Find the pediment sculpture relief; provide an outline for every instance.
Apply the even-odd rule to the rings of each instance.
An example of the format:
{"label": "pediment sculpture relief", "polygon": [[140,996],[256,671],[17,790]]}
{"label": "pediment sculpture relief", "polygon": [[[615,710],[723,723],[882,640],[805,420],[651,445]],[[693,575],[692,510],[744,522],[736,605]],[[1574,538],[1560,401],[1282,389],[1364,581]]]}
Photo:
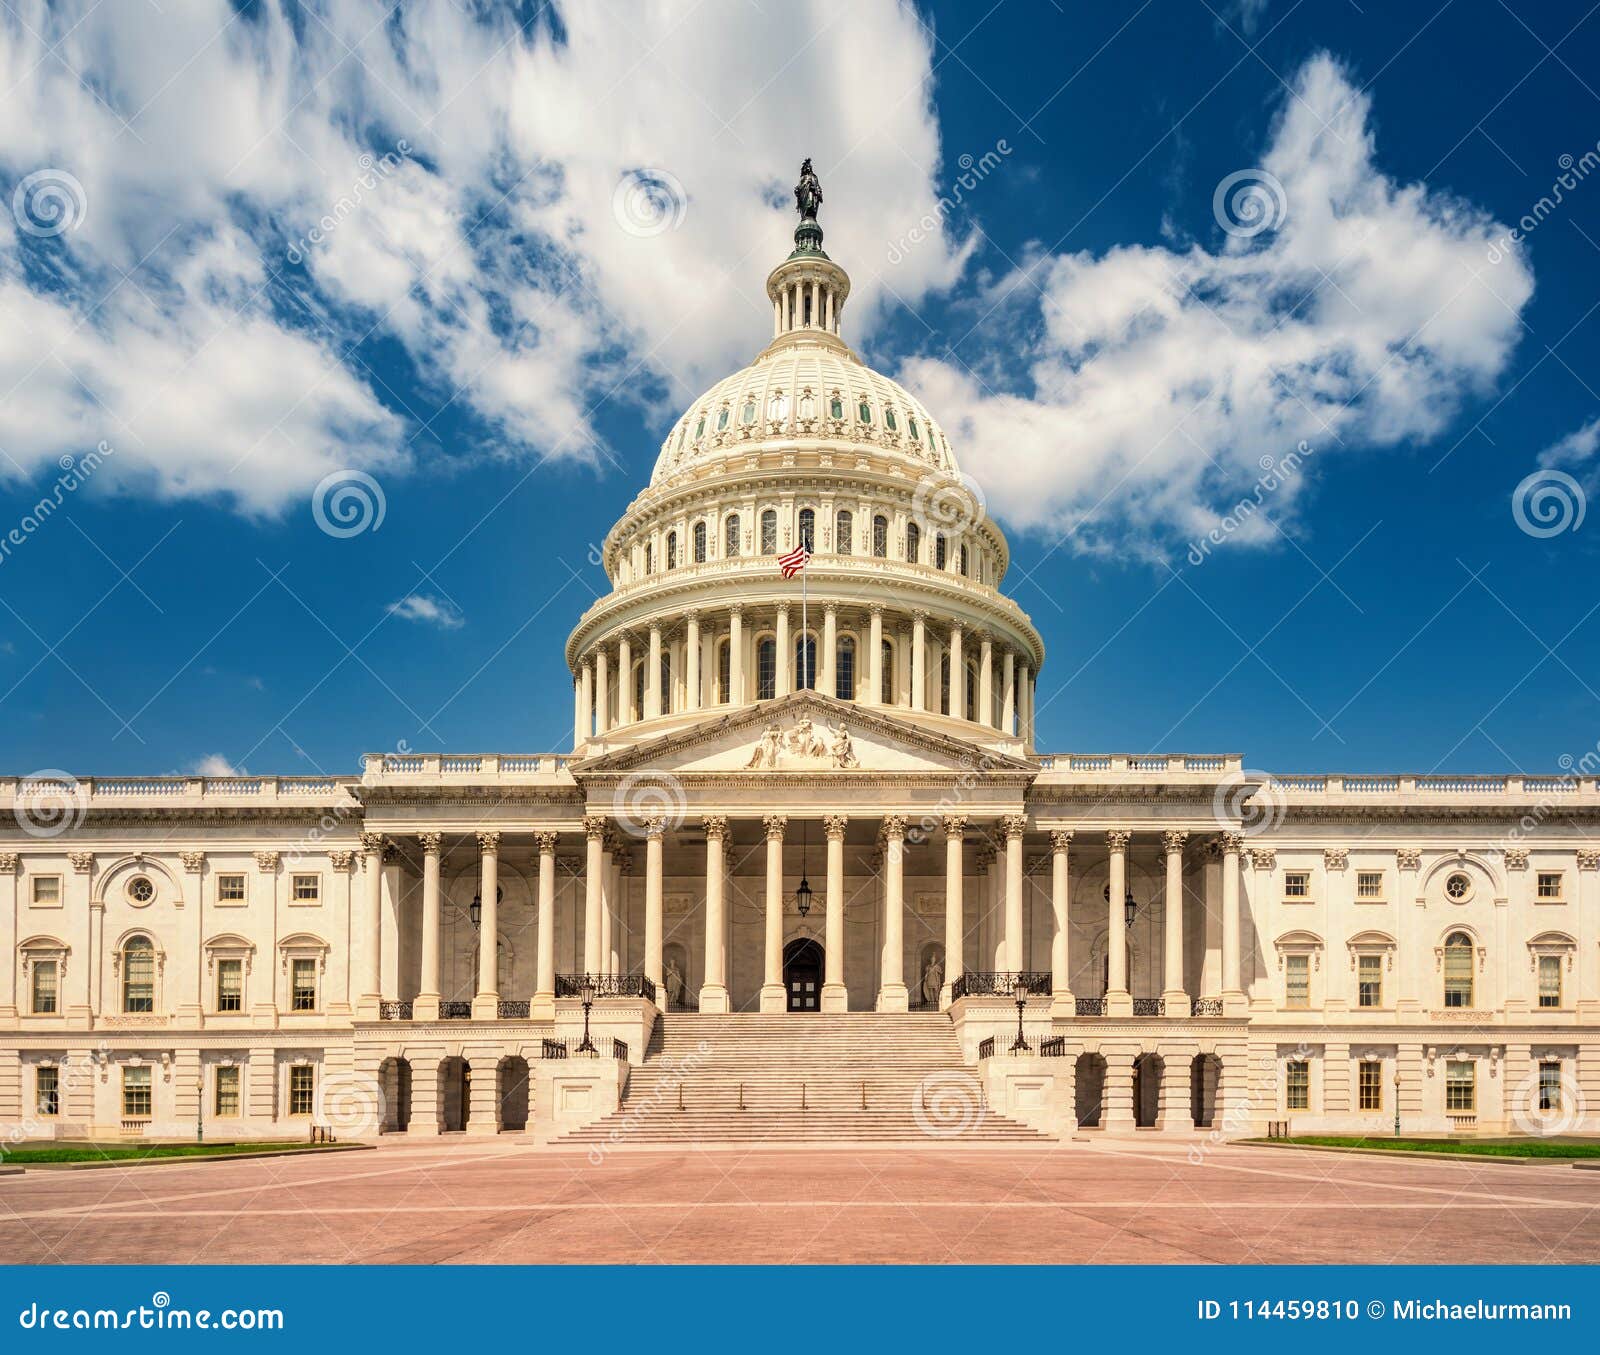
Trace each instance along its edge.
{"label": "pediment sculpture relief", "polygon": [[753,749],[745,767],[752,769],[800,768],[821,766],[845,769],[859,767],[850,734],[842,724],[830,726],[829,736],[825,738],[808,717],[802,717],[785,731],[776,723],[768,725]]}

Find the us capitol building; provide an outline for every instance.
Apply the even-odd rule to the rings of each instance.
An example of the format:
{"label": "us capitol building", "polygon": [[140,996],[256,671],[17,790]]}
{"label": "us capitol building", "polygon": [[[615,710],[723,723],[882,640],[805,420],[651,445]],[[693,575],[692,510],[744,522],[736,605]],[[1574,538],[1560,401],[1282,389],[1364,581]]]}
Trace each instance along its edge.
{"label": "us capitol building", "polygon": [[[1026,614],[1002,592],[1009,552],[933,411],[861,361],[841,336],[850,278],[824,251],[809,161],[798,185],[795,248],[767,277],[772,338],[752,362],[699,397],[667,433],[650,480],[603,543],[610,588],[569,634],[574,747],[551,754],[372,753],[357,777],[10,777],[0,860],[0,1128],[15,1138],[280,1138],[512,1133],[597,1146],[667,1139],[1005,1137],[1045,1139],[1146,1130],[1200,1140],[1258,1134],[1284,1120],[1300,1131],[1539,1133],[1600,1128],[1600,791],[1594,776],[1284,775],[1247,772],[1237,754],[1042,753],[1034,737],[1043,644]],[[778,564],[804,545],[812,558],[793,579]]]}

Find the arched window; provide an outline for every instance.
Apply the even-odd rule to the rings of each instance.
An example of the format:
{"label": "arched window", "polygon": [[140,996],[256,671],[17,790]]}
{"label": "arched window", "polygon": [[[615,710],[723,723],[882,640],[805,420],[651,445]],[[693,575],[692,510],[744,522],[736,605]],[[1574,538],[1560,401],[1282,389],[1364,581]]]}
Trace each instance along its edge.
{"label": "arched window", "polygon": [[855,668],[856,646],[854,638],[849,636],[839,638],[836,654],[835,667],[835,696],[840,700],[849,701],[855,698]]}
{"label": "arched window", "polygon": [[815,552],[815,511],[808,507],[800,510],[798,517],[799,537],[800,542],[809,551]]}
{"label": "arched window", "polygon": [[920,559],[920,527],[915,522],[907,524],[906,533],[906,561],[913,563],[918,563]]}
{"label": "arched window", "polygon": [[741,414],[741,422],[745,425],[750,425],[755,422],[756,414],[756,405],[752,398],[747,400],[743,407]]}
{"label": "arched window", "polygon": [[775,509],[766,509],[760,515],[760,553],[764,555],[773,555],[777,553],[777,514]]}
{"label": "arched window", "polygon": [[963,576],[967,576],[969,572],[969,552],[966,544],[962,543],[959,548],[959,571]]}
{"label": "arched window", "polygon": [[707,527],[704,521],[695,522],[692,532],[692,551],[694,563],[704,563],[707,558]]}
{"label": "arched window", "polygon": [[881,684],[879,696],[880,702],[885,705],[894,705],[894,655],[892,643],[886,639],[881,642]]}
{"label": "arched window", "polygon": [[740,519],[737,513],[728,515],[725,524],[725,535],[724,554],[726,558],[734,558],[740,555],[741,538]]}
{"label": "arched window", "polygon": [[780,392],[769,397],[767,408],[767,417],[774,422],[783,422],[788,416],[788,401],[787,396]]}
{"label": "arched window", "polygon": [[947,543],[945,534],[937,531],[934,535],[934,564],[936,569],[943,570],[947,567]]}
{"label": "arched window", "polygon": [[677,552],[678,545],[676,531],[668,533],[666,540],[666,569],[671,570],[676,568],[678,563]]}
{"label": "arched window", "polygon": [[1453,932],[1445,940],[1443,964],[1444,984],[1444,1007],[1449,1008],[1472,1008],[1474,995],[1473,943],[1465,932]]}
{"label": "arched window", "polygon": [[817,677],[816,667],[817,661],[817,648],[814,636],[803,634],[796,638],[795,653],[795,675],[797,688],[815,689]]}
{"label": "arched window", "polygon": [[762,639],[757,646],[757,700],[771,700],[776,694],[776,647],[774,638],[768,637]]}
{"label": "arched window", "polygon": [[669,654],[663,652],[660,659],[659,678],[659,710],[662,715],[671,714],[671,667]]}
{"label": "arched window", "polygon": [[913,417],[908,417],[908,429],[910,437],[914,440],[920,440],[917,420]]}
{"label": "arched window", "polygon": [[872,527],[872,555],[877,558],[886,558],[888,545],[888,522],[886,517],[882,515],[877,515],[873,518]]}
{"label": "arched window", "polygon": [[725,704],[731,702],[731,643],[725,639],[718,644],[717,664],[718,701]]}
{"label": "arched window", "polygon": [[643,565],[644,573],[648,575],[653,572],[654,557],[653,546],[653,542],[646,542],[644,547],[643,558],[644,563]]}
{"label": "arched window", "polygon": [[884,414],[884,419],[887,429],[891,431],[897,431],[897,425],[895,413],[892,407],[886,407]]}
{"label": "arched window", "polygon": [[154,1009],[155,981],[155,949],[151,939],[137,935],[126,942],[122,954],[123,988],[123,1012],[128,1013],[152,1013]]}
{"label": "arched window", "polygon": [[938,713],[950,713],[951,679],[950,654],[946,652],[941,656],[940,679],[940,693],[938,709]]}
{"label": "arched window", "polygon": [[815,418],[816,408],[815,396],[808,390],[802,394],[798,407],[799,417],[804,420],[811,420]]}
{"label": "arched window", "polygon": [[867,400],[863,399],[858,402],[858,418],[861,423],[870,425],[872,422],[872,413],[870,405]]}
{"label": "arched window", "polygon": [[730,415],[728,407],[724,406],[719,412],[717,418],[716,427],[719,432],[725,430],[728,425]]}
{"label": "arched window", "polygon": [[635,721],[643,718],[645,706],[645,681],[646,665],[642,660],[634,666],[633,680],[634,686],[634,694],[632,716]]}
{"label": "arched window", "polygon": [[968,663],[965,667],[964,699],[965,717],[968,721],[975,721],[978,715],[976,710],[978,681],[976,664]]}
{"label": "arched window", "polygon": [[830,417],[835,420],[842,420],[844,416],[844,408],[842,400],[836,392],[830,400]]}
{"label": "arched window", "polygon": [[850,511],[841,509],[836,512],[835,529],[835,553],[842,555],[850,555],[853,551],[853,516]]}

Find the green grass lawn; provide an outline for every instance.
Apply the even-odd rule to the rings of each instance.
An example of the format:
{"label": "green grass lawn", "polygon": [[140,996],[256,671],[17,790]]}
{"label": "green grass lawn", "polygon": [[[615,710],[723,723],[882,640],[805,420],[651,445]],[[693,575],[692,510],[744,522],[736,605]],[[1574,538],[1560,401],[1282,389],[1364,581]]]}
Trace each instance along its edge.
{"label": "green grass lawn", "polygon": [[1425,1138],[1298,1135],[1286,1140],[1273,1140],[1308,1146],[1447,1153],[1474,1156],[1576,1159],[1581,1158],[1600,1158],[1600,1142],[1593,1139],[1536,1138],[1500,1139]]}
{"label": "green grass lawn", "polygon": [[24,1143],[5,1149],[0,1155],[0,1165],[10,1164],[17,1165],[194,1157],[203,1157],[241,1153],[297,1151],[316,1151],[310,1144],[299,1142],[184,1143],[163,1144],[145,1143]]}

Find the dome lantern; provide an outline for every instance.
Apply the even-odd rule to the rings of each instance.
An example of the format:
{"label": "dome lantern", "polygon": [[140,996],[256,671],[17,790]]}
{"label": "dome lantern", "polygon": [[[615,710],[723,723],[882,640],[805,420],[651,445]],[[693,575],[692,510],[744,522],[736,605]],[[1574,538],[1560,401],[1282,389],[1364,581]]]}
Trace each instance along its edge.
{"label": "dome lantern", "polygon": [[774,341],[789,335],[817,338],[826,336],[837,341],[840,313],[850,288],[849,275],[826,255],[822,247],[823,233],[816,216],[823,199],[820,183],[808,157],[802,164],[799,181],[794,189],[796,209],[801,217],[794,234],[794,251],[770,274],[767,283],[767,293],[774,306]]}

